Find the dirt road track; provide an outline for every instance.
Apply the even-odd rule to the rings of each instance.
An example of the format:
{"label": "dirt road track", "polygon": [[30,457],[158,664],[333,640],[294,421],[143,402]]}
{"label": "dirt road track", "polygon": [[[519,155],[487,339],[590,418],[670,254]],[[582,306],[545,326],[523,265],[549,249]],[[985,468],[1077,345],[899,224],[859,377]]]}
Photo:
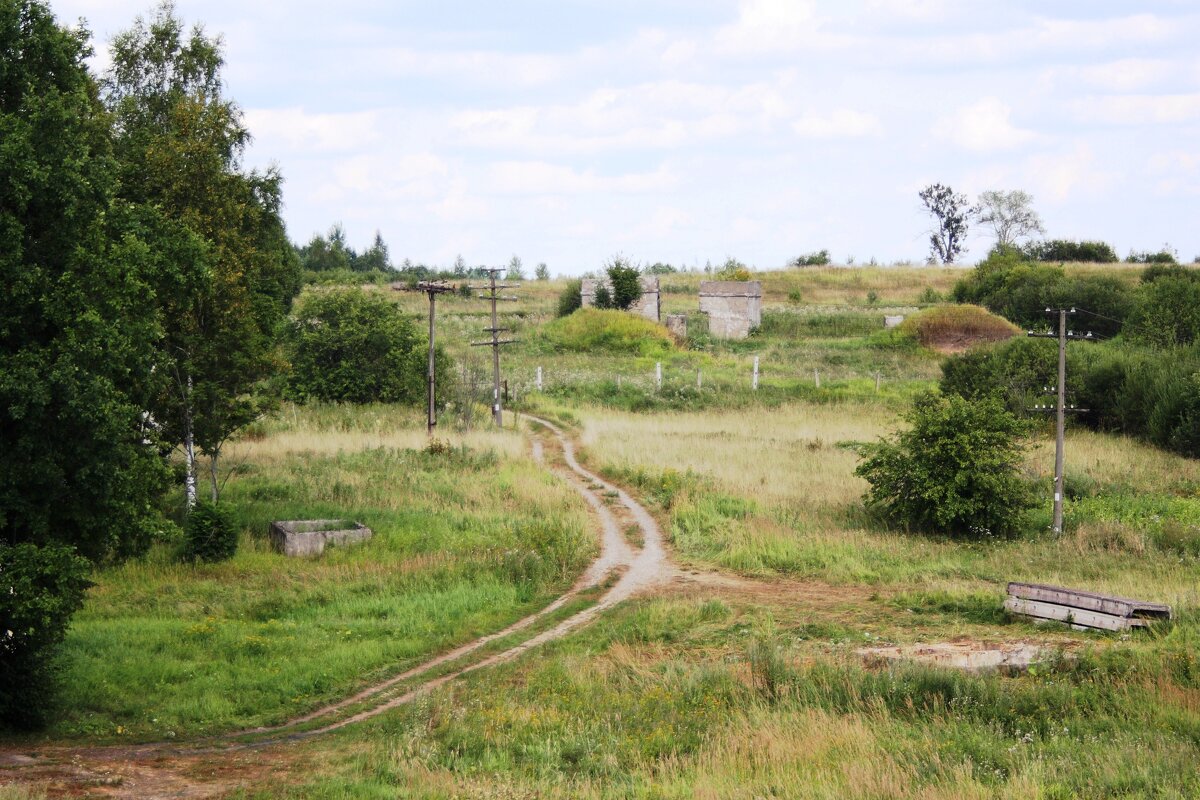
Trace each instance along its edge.
{"label": "dirt road track", "polygon": [[[93,795],[138,798],[208,797],[236,787],[214,783],[197,784],[181,775],[169,762],[203,756],[265,748],[275,745],[312,738],[376,716],[470,672],[509,661],[535,647],[561,637],[593,620],[599,613],[640,592],[680,576],[667,559],[659,527],[647,510],[626,492],[580,466],[572,443],[559,427],[541,418],[525,418],[548,431],[560,447],[567,470],[556,469],[591,507],[600,525],[600,554],[571,589],[544,608],[495,633],[481,637],[348,697],[273,727],[264,727],[190,742],[170,741],[138,745],[73,748],[52,746],[17,749],[0,748],[0,784],[57,781],[91,786]],[[619,576],[594,603],[537,634],[499,652],[422,681],[420,676],[465,658],[504,637],[513,635],[556,612],[585,591],[602,585],[614,575]],[[642,547],[635,551],[622,534],[621,526],[604,498],[615,498],[641,531]],[[534,458],[545,464],[542,442],[534,438]]]}

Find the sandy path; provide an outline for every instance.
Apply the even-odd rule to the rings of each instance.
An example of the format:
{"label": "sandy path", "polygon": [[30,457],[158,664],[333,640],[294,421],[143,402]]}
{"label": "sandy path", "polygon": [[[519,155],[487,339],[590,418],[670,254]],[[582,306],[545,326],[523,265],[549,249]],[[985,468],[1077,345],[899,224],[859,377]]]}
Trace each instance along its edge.
{"label": "sandy path", "polygon": [[[594,619],[601,612],[645,589],[671,581],[680,575],[667,559],[659,527],[647,510],[626,492],[579,465],[572,442],[556,425],[535,417],[525,418],[549,431],[559,443],[569,473],[556,469],[592,508],[600,525],[600,554],[571,589],[544,608],[495,633],[474,640],[348,697],[275,726],[258,728],[190,742],[169,741],[130,746],[111,746],[84,748],[30,747],[36,757],[20,750],[0,749],[0,783],[54,780],[96,787],[97,776],[123,773],[121,784],[92,789],[103,796],[138,798],[171,797],[202,797],[229,790],[230,786],[192,784],[163,759],[185,759],[218,753],[231,753],[311,738],[377,716],[472,671],[509,661],[542,644],[564,636]],[[585,590],[601,585],[614,574],[620,575],[595,603],[524,641],[472,663],[418,683],[399,694],[389,692],[402,683],[467,656],[504,637],[525,629],[567,604]],[[637,551],[624,538],[619,522],[601,495],[616,499],[639,527],[644,544]],[[542,441],[533,438],[533,456],[545,464]],[[159,762],[155,769],[133,763],[150,759]]]}

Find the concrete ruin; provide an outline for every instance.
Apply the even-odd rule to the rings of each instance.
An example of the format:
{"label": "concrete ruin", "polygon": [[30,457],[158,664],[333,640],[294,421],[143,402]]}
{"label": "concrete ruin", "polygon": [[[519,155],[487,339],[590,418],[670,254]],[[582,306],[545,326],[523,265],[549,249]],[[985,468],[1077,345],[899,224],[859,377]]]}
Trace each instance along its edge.
{"label": "concrete ruin", "polygon": [[683,340],[687,338],[688,333],[687,314],[668,314],[665,319],[665,324],[669,332],[679,340]]}
{"label": "concrete ruin", "polygon": [[[655,322],[660,322],[660,295],[659,278],[655,276],[643,276],[639,278],[643,294],[629,310]],[[581,281],[581,301],[583,307],[594,307],[596,292],[600,285],[606,286],[611,294],[612,289],[610,279],[606,276],[598,279],[592,278],[586,278]]]}
{"label": "concrete ruin", "polygon": [[761,281],[705,281],[700,284],[700,310],[708,316],[709,332],[714,338],[741,339],[748,337],[751,330],[761,324],[762,286]]}
{"label": "concrete ruin", "polygon": [[905,319],[905,315],[885,315],[884,319],[885,329],[892,329],[897,327],[903,323]]}
{"label": "concrete ruin", "polygon": [[283,555],[291,557],[321,555],[327,544],[340,545],[355,543],[371,539],[373,531],[360,523],[341,520],[295,520],[271,522],[269,533],[269,538],[274,548]]}

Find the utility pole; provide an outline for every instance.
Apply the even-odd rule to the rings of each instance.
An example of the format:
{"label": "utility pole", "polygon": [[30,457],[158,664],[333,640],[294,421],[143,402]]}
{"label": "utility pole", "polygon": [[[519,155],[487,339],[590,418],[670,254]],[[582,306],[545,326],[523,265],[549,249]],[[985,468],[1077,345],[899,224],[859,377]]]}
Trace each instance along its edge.
{"label": "utility pole", "polygon": [[454,287],[442,281],[421,281],[414,287],[404,286],[404,290],[419,291],[427,294],[429,301],[429,322],[427,384],[427,434],[432,436],[437,423],[436,419],[435,396],[435,308],[437,295],[454,291]]}
{"label": "utility pole", "polygon": [[1063,528],[1064,470],[1065,464],[1065,416],[1068,411],[1074,413],[1083,412],[1088,410],[1066,405],[1066,344],[1068,339],[1098,340],[1090,331],[1083,335],[1077,334],[1067,329],[1067,317],[1076,313],[1076,308],[1062,308],[1056,309],[1046,308],[1046,314],[1052,317],[1057,316],[1058,328],[1057,332],[1038,333],[1028,330],[1027,335],[1034,338],[1053,338],[1058,340],[1058,360],[1057,385],[1053,390],[1047,386],[1044,391],[1051,392],[1056,396],[1055,406],[1035,406],[1034,410],[1043,411],[1055,410],[1056,415],[1056,442],[1053,505],[1053,531],[1055,535],[1061,535]]}
{"label": "utility pole", "polygon": [[487,299],[491,301],[491,327],[483,329],[491,334],[491,341],[472,343],[471,346],[489,346],[493,350],[493,395],[492,410],[494,421],[497,427],[502,427],[502,406],[500,388],[500,346],[515,343],[515,339],[502,340],[498,338],[499,332],[509,330],[498,326],[497,302],[502,300],[507,301],[516,301],[515,297],[500,296],[497,290],[514,287],[508,284],[496,284],[497,273],[504,271],[505,268],[486,268],[489,275],[488,286],[471,288],[488,291]]}

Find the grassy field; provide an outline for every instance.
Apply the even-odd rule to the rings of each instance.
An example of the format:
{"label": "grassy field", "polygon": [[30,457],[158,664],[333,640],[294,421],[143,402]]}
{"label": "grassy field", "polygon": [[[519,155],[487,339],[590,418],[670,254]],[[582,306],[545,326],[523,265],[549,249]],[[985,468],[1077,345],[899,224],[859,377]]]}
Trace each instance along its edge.
{"label": "grassy field", "polygon": [[[579,499],[525,456],[526,442],[514,432],[478,432],[451,436],[449,452],[426,453],[422,418],[390,407],[289,407],[279,418],[261,425],[229,452],[228,463],[237,465],[223,497],[236,508],[244,531],[237,557],[225,564],[192,566],[175,561],[173,545],[163,544],[146,558],[101,571],[67,639],[61,715],[49,734],[54,737],[129,738],[185,737],[281,721],[463,641],[500,628],[569,587],[594,548],[594,537]],[[319,559],[287,559],[271,551],[265,537],[271,519],[350,518],[370,526],[376,534],[366,545],[331,550]]]}
{"label": "grassy field", "polygon": [[[543,335],[561,282],[528,283],[504,317],[521,341],[504,352],[505,373],[519,410],[552,416],[573,430],[588,465],[631,489],[657,516],[686,572],[722,577],[679,581],[606,612],[598,621],[521,659],[466,676],[387,714],[319,739],[246,756],[218,755],[189,769],[220,773],[235,785],[219,796],[238,798],[1012,798],[1193,798],[1200,789],[1200,464],[1126,439],[1073,429],[1068,436],[1067,531],[1060,539],[1049,535],[1052,441],[1043,429],[1026,454],[1025,471],[1044,497],[1027,536],[976,543],[888,530],[863,509],[855,446],[895,431],[912,399],[940,375],[940,358],[906,336],[882,331],[885,309],[909,313],[946,295],[962,269],[811,268],[765,274],[764,326],[745,342],[715,342],[700,334],[653,352],[575,352]],[[455,297],[439,303],[439,334],[467,382],[444,418],[455,448],[430,455],[414,414],[387,408],[285,408],[233,448],[226,461],[241,465],[226,488],[247,528],[238,557],[226,566],[177,566],[164,547],[147,560],[103,572],[68,640],[67,711],[52,738],[182,737],[281,719],[520,616],[569,584],[591,551],[589,519],[575,495],[526,457],[526,442],[513,432],[490,432],[474,401],[487,385],[483,354],[466,346],[485,324],[481,301]],[[1006,617],[1000,605],[1009,579],[1058,583],[1174,604],[1175,621],[1124,637],[1034,626]],[[1047,660],[1022,675],[972,674],[914,664],[875,667],[858,652],[865,646],[935,642],[981,647],[1024,641],[1046,647]],[[262,536],[269,519],[350,516],[376,528],[376,540],[311,561],[287,561],[266,551]],[[694,310],[699,275],[664,275],[664,310]],[[1073,270],[1105,269],[1135,281],[1139,268],[1072,265]],[[423,297],[396,294],[413,315],[424,312]],[[754,356],[760,359],[761,388],[749,386]],[[545,392],[532,390],[536,367],[543,366]],[[44,797],[36,786],[0,797]],[[664,365],[664,386],[654,386],[655,364]]]}

